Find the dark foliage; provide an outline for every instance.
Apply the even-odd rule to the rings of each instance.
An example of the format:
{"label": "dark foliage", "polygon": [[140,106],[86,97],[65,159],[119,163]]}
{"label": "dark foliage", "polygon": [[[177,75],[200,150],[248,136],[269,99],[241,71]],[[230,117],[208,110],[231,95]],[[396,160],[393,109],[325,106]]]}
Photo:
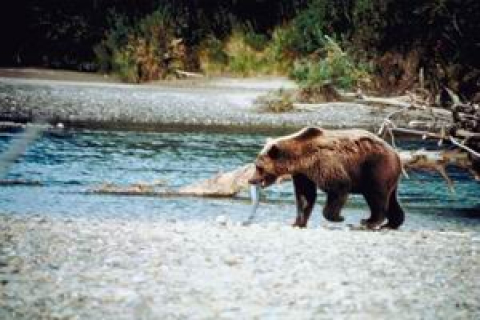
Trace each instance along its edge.
{"label": "dark foliage", "polygon": [[169,8],[172,16],[177,22],[177,35],[185,39],[187,46],[198,43],[209,34],[224,36],[230,33],[236,22],[249,22],[254,28],[263,32],[270,30],[279,22],[289,20],[306,0],[288,1],[262,0],[95,0],[17,0],[7,5],[3,4],[3,16],[0,22],[3,43],[0,55],[0,65],[42,66],[78,69],[89,69],[98,67],[93,64],[95,56],[93,50],[94,46],[101,41],[105,33],[111,26],[111,14],[127,17],[131,25],[159,8]]}
{"label": "dark foliage", "polygon": [[430,88],[437,90],[444,86],[461,93],[468,100],[480,91],[480,1],[476,0],[302,0],[66,0],[17,0],[3,5],[0,15],[0,28],[2,43],[0,54],[0,66],[40,66],[87,70],[99,70],[94,48],[105,39],[114,24],[112,17],[122,17],[127,27],[135,28],[140,21],[160,8],[168,11],[174,23],[172,32],[174,37],[182,38],[189,55],[194,56],[196,46],[209,37],[223,39],[229,36],[235,27],[248,25],[256,36],[249,40],[253,46],[263,45],[276,29],[284,28],[278,54],[283,59],[309,58],[323,48],[325,35],[332,37],[359,61],[372,61],[376,67],[374,71],[379,87],[391,91],[402,91],[416,85],[421,69]]}

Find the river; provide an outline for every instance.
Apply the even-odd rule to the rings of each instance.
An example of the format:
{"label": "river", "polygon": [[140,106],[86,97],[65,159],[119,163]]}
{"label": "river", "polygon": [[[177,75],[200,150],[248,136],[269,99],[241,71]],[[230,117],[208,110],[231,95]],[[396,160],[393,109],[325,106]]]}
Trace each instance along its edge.
{"label": "river", "polygon": [[[227,134],[198,132],[153,132],[68,130],[60,133],[45,133],[30,146],[25,155],[13,165],[5,179],[23,182],[18,184],[8,184],[0,186],[0,211],[5,214],[18,215],[45,215],[55,217],[93,217],[100,218],[117,217],[140,220],[192,220],[211,221],[222,215],[236,222],[246,219],[250,211],[250,202],[246,192],[232,199],[219,199],[105,195],[93,194],[89,191],[107,182],[122,185],[143,182],[151,183],[156,181],[169,187],[177,187],[210,177],[220,171],[229,171],[252,161],[266,139],[266,134]],[[480,204],[478,196],[480,185],[461,170],[449,169],[449,174],[455,182],[455,193],[449,191],[444,180],[436,173],[422,172],[410,173],[408,178],[403,178],[399,190],[399,198],[407,213],[407,219],[402,229],[407,230],[430,229],[437,230],[480,231]],[[291,182],[266,190],[256,218],[258,223],[275,222],[292,223],[295,213],[294,197]],[[351,196],[344,212],[346,222],[334,227],[354,224],[367,215],[368,207],[360,196]],[[315,227],[326,223],[320,213],[325,197],[321,193],[310,224]],[[0,136],[0,152],[5,151],[18,132],[2,132]],[[426,144],[413,141],[402,141],[401,148],[416,148]]]}

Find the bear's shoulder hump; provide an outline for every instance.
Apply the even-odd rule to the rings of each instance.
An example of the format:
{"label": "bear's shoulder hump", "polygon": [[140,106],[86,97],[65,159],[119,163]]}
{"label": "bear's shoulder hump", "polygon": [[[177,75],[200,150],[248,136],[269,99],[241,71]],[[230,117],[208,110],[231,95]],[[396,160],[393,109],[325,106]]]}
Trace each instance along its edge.
{"label": "bear's shoulder hump", "polygon": [[306,127],[297,133],[294,137],[295,140],[299,141],[303,141],[313,139],[321,136],[325,133],[324,132],[323,130],[317,127]]}

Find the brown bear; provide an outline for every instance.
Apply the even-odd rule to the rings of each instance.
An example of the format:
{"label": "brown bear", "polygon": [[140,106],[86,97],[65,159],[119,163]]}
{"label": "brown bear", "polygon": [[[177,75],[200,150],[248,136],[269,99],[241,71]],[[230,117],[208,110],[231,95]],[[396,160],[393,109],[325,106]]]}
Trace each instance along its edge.
{"label": "brown bear", "polygon": [[[371,214],[368,219],[363,219],[361,223],[374,230],[378,227],[396,229],[404,222],[404,213],[397,200],[397,188],[402,170],[402,166],[398,155],[393,148],[380,138],[365,130],[329,130],[313,127],[307,127],[294,134],[274,139],[269,139],[255,161],[256,170],[248,183],[259,185],[263,188],[270,186],[280,177],[287,175],[292,175],[295,192],[297,208],[297,216],[294,225],[302,228],[306,226],[315,202],[318,188],[327,193],[327,199],[323,212],[324,217],[329,221],[340,222],[344,220],[340,212],[347,199],[349,193],[362,194],[370,208]],[[386,223],[382,225],[386,218]]]}

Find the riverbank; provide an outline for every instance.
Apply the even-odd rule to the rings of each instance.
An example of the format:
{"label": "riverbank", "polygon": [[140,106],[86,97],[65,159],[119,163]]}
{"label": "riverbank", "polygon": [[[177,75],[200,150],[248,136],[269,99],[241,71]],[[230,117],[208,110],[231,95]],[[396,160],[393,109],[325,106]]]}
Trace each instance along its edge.
{"label": "riverbank", "polygon": [[[292,229],[288,224],[295,213],[294,194],[288,189],[268,190],[269,202],[262,203],[255,224],[248,227],[240,226],[251,210],[247,195],[237,200],[189,199],[94,195],[85,191],[106,182],[129,184],[141,181],[157,181],[175,187],[210,177],[220,170],[228,170],[250,162],[263,144],[265,136],[192,133],[152,133],[75,130],[60,130],[39,137],[24,158],[12,165],[11,177],[28,183],[2,186],[0,191],[0,319],[247,319],[475,319],[480,317],[480,284],[478,280],[480,243],[479,224],[469,208],[477,203],[477,193],[463,176],[458,175],[457,192],[453,197],[436,177],[418,177],[401,184],[400,199],[407,210],[407,221],[399,231],[366,232],[353,230],[348,225],[358,223],[368,210],[362,199],[352,196],[344,210],[345,224],[326,224],[319,211],[326,200],[324,194],[319,194],[317,207],[307,230]],[[285,81],[223,79],[210,83],[160,83],[137,86],[116,83],[9,77],[0,79],[0,113],[4,120],[61,122],[70,127],[152,130],[190,130],[254,132],[315,124],[325,126],[374,126],[383,109],[361,111],[338,104],[317,112],[299,112],[284,114],[261,114],[253,103],[256,97]],[[6,132],[1,146],[6,146],[15,134]]]}
{"label": "riverbank", "polygon": [[323,227],[300,230],[277,224],[255,225],[244,227],[227,221],[213,222],[146,221],[117,218],[106,219],[64,218],[12,216],[0,214],[1,257],[0,266],[0,314],[3,319],[74,318],[96,318],[101,314],[103,319],[249,319],[255,318],[298,319],[364,319],[371,318],[406,319],[474,319],[480,317],[480,285],[478,281],[480,237],[471,233],[429,231],[409,232],[354,232],[346,230],[330,230]]}
{"label": "riverbank", "polygon": [[256,132],[277,130],[290,131],[308,125],[315,125],[327,128],[341,128],[354,127],[374,130],[379,126],[382,120],[391,110],[387,108],[381,108],[351,103],[331,103],[320,106],[314,111],[297,111],[285,113],[272,113],[262,112],[255,104],[255,100],[271,90],[295,88],[295,84],[287,79],[279,78],[249,79],[231,79],[223,78],[158,82],[141,85],[128,85],[109,80],[103,82],[99,76],[93,81],[86,79],[79,81],[79,75],[68,76],[66,80],[58,80],[58,76],[32,72],[28,78],[21,71],[0,71],[0,121],[24,122],[37,121],[54,123],[61,122],[71,127],[83,127],[99,129],[125,129],[162,131],[178,129],[247,132]]}

